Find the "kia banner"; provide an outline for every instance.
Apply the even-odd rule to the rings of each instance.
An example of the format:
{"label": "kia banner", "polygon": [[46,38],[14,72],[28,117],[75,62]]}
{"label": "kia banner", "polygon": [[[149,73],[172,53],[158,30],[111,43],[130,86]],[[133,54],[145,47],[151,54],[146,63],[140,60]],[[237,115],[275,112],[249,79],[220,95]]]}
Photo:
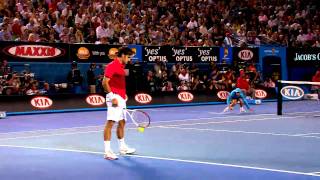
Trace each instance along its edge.
{"label": "kia banner", "polygon": [[287,50],[288,54],[288,61],[287,61],[290,66],[311,66],[320,65],[320,48],[307,48],[309,49],[303,48],[291,48]]}
{"label": "kia banner", "polygon": [[4,41],[0,43],[0,48],[1,58],[5,59],[9,61],[22,62],[68,62],[69,60],[69,46],[68,44],[58,43],[51,44],[47,43],[13,42],[6,42]]}
{"label": "kia banner", "polygon": [[219,47],[188,47],[166,46],[144,46],[142,51],[143,57],[143,61],[146,62],[154,62],[159,61],[176,63],[179,62],[184,63],[188,62],[203,63],[207,63],[214,62],[218,63],[218,60],[220,51]]}
{"label": "kia banner", "polygon": [[234,48],[233,49],[233,58],[234,64],[236,67],[241,64],[242,64],[259,63],[259,49],[257,48],[242,48],[236,47]]}

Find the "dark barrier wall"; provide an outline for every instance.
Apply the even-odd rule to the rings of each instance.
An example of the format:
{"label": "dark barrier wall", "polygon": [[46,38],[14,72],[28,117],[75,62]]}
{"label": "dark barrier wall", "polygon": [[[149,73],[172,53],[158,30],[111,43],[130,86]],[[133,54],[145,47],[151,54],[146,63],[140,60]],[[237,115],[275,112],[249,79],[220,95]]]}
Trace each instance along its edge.
{"label": "dark barrier wall", "polygon": [[[14,112],[39,111],[49,110],[80,109],[84,108],[88,109],[105,108],[105,94],[86,94],[78,95],[62,94],[57,95],[45,96],[1,96],[0,111]],[[173,93],[163,93],[160,95],[151,95],[143,93],[138,94],[134,96],[129,96],[127,103],[128,106],[160,105],[199,103],[216,102],[225,103],[225,99],[219,99],[227,96],[227,94],[219,94],[220,98],[215,94],[192,93],[184,91],[183,92]],[[275,94],[270,94],[265,98],[273,98]],[[254,100],[249,103],[255,103]]]}
{"label": "dark barrier wall", "polygon": [[[75,44],[53,43],[40,43],[18,42],[11,42],[1,41],[0,46],[0,52],[1,58],[6,59],[12,62],[45,62],[66,63],[70,62],[75,61],[82,63],[89,63],[93,62],[98,63],[106,63],[110,62],[108,55],[109,50],[113,48],[117,48],[121,47],[116,45],[88,44]],[[136,52],[136,53],[133,59],[138,60],[142,60],[142,50],[141,46],[137,45],[130,45],[128,46]]]}

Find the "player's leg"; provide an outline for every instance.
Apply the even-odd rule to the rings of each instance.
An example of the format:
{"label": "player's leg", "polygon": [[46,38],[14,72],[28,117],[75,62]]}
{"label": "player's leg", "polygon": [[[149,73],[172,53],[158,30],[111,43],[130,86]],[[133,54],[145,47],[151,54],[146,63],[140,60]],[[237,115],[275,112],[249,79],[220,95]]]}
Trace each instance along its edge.
{"label": "player's leg", "polygon": [[120,154],[132,154],[136,151],[134,148],[130,148],[125,142],[125,128],[126,122],[125,113],[124,109],[126,108],[126,100],[119,96],[117,96],[117,99],[119,103],[119,105],[117,108],[118,119],[117,135],[119,142],[119,146]]}
{"label": "player's leg", "polygon": [[113,152],[111,148],[111,133],[113,125],[115,122],[111,120],[108,120],[105,126],[104,131],[104,141],[105,153],[104,157],[107,159],[114,160],[112,159],[117,159],[117,157]]}
{"label": "player's leg", "polygon": [[117,135],[119,140],[119,148],[120,154],[133,154],[136,150],[134,148],[130,148],[125,142],[124,136],[125,128],[126,121],[124,120],[120,120],[118,123],[117,131]]}
{"label": "player's leg", "polygon": [[240,98],[239,100],[240,108],[240,112],[245,112],[245,110],[243,106],[244,104],[243,100]]}

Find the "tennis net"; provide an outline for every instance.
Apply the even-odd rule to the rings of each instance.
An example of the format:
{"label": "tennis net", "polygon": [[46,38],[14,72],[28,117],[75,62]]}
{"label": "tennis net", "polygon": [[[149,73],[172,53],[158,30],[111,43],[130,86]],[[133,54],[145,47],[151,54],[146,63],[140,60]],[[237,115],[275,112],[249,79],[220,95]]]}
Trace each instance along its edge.
{"label": "tennis net", "polygon": [[278,80],[278,90],[277,94],[278,98],[277,109],[277,115],[290,114],[301,115],[320,116],[320,82],[297,81],[290,81]]}

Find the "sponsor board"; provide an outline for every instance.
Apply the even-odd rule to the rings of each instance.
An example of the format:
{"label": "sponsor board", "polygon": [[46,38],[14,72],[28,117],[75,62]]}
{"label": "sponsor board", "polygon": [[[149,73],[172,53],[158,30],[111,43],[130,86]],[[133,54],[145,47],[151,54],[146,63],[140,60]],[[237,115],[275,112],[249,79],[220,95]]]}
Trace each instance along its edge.
{"label": "sponsor board", "polygon": [[255,92],[255,97],[261,99],[263,99],[267,97],[267,92],[264,90],[260,89],[256,89]]}
{"label": "sponsor board", "polygon": [[30,102],[33,107],[40,109],[45,109],[51,107],[53,105],[53,101],[49,98],[44,96],[37,96],[33,98],[32,98]]}
{"label": "sponsor board", "polygon": [[99,106],[104,105],[106,101],[104,97],[100,95],[90,95],[86,97],[86,102],[90,105],[95,106]]}
{"label": "sponsor board", "polygon": [[146,104],[151,102],[152,100],[152,96],[148,95],[150,94],[142,93],[138,93],[140,94],[136,94],[134,100],[135,98],[135,101],[142,104]]}
{"label": "sponsor board", "polygon": [[218,98],[222,100],[226,100],[228,97],[230,93],[227,91],[219,91],[217,94]]}
{"label": "sponsor board", "polygon": [[184,91],[185,92],[180,92],[178,95],[178,99],[181,101],[185,102],[189,102],[193,101],[194,97],[192,93]]}
{"label": "sponsor board", "polygon": [[301,99],[304,95],[304,91],[300,87],[294,86],[286,86],[282,88],[280,92],[281,92],[282,96],[288,99],[293,100]]}

